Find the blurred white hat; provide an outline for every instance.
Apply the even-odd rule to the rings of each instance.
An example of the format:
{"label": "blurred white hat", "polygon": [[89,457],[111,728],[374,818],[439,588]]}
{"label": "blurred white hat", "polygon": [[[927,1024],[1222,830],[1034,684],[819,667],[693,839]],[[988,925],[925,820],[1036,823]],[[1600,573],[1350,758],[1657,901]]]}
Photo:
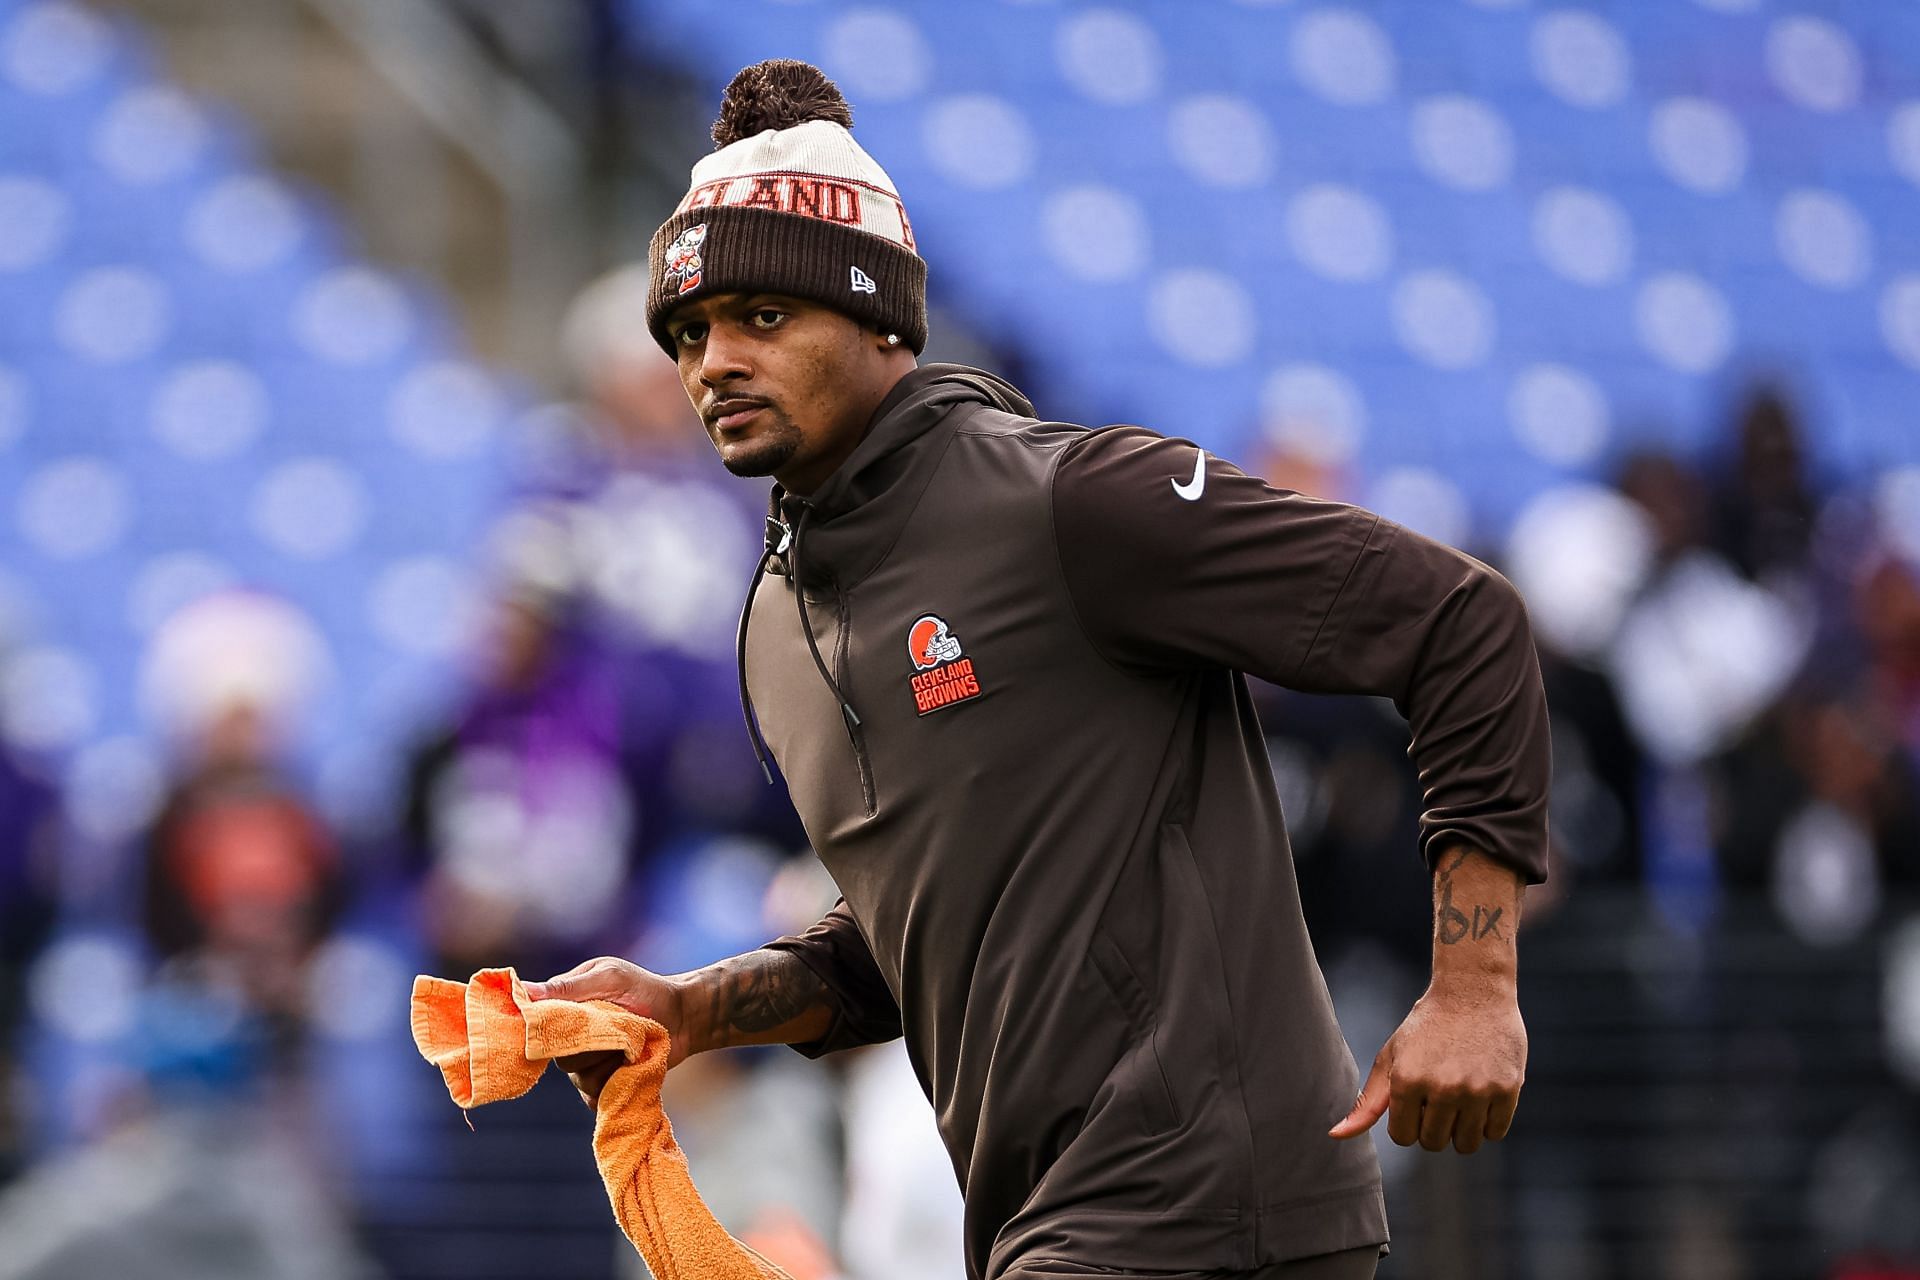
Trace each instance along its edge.
{"label": "blurred white hat", "polygon": [[1553,649],[1569,657],[1585,660],[1597,658],[1616,636],[1631,601],[1643,587],[1651,570],[1654,540],[1649,520],[1638,505],[1612,489],[1584,484],[1552,488],[1529,502],[1510,532],[1506,561],[1508,575],[1525,598],[1536,630]]}
{"label": "blurred white hat", "polygon": [[609,368],[627,365],[674,367],[658,347],[647,327],[646,306],[650,281],[649,271],[645,263],[634,263],[609,271],[585,287],[569,308],[562,325],[561,346],[567,367],[577,386],[590,388]]}
{"label": "blurred white hat", "polygon": [[207,595],[179,609],[158,628],[144,657],[140,680],[140,698],[143,711],[168,733],[192,738],[228,711],[243,707],[281,729],[291,725],[325,681],[330,666],[323,636],[303,612],[282,599],[255,591],[233,590]]}

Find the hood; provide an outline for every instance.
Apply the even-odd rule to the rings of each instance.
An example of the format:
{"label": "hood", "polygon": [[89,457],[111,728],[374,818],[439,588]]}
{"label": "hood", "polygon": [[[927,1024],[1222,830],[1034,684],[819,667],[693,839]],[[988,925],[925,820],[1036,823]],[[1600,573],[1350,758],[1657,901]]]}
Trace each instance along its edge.
{"label": "hood", "polygon": [[[878,407],[862,441],[846,461],[811,497],[815,522],[825,522],[867,502],[888,485],[886,473],[894,469],[879,465],[920,439],[958,404],[975,402],[1021,416],[1032,417],[1034,408],[1019,390],[993,373],[963,365],[938,363],[919,366],[901,378]],[[776,503],[786,496],[776,485]]]}
{"label": "hood", "polygon": [[840,706],[871,813],[874,801],[871,773],[860,734],[860,719],[821,652],[808,605],[847,592],[884,560],[938,467],[952,434],[953,410],[972,404],[1031,418],[1034,408],[1018,390],[993,374],[966,366],[934,364],[918,367],[901,379],[878,406],[863,438],[846,462],[811,496],[788,495],[777,482],[771,493],[765,548],[741,613],[736,644],[739,690],[746,727],[767,780],[773,782],[768,754],[758,728],[747,678],[746,643],[761,570],[797,579],[794,600],[802,632],[819,676]]}
{"label": "hood", "polygon": [[[830,576],[844,588],[866,575],[883,557],[939,461],[948,433],[938,430],[958,406],[977,404],[1023,417],[1034,417],[1034,407],[1018,389],[992,373],[962,365],[937,363],[917,367],[900,380],[878,407],[863,439],[843,465],[811,496],[790,495],[776,483],[769,498],[768,549],[776,551],[786,532],[806,513],[805,579],[809,587]],[[775,558],[770,571],[787,571]]]}

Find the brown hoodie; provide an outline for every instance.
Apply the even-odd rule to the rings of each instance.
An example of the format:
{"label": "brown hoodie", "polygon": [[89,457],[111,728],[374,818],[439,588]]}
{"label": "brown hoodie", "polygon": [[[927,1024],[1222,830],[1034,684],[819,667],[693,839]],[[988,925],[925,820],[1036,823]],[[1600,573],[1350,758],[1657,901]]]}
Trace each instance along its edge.
{"label": "brown hoodie", "polygon": [[1358,1085],[1303,923],[1285,827],[1243,671],[1295,689],[1390,696],[1411,724],[1413,760],[1425,793],[1423,851],[1465,840],[1538,880],[1545,872],[1548,747],[1544,697],[1523,606],[1504,578],[1473,559],[1356,508],[1274,489],[1190,444],[1129,426],[1099,430],[1039,421],[1014,388],[982,371],[933,364],[905,377],[850,460],[810,499],[775,491],[766,555],[742,621],[743,691],[810,836],[845,899],[812,930],[771,944],[806,961],[836,993],[839,1015],[809,1056],[904,1035],[966,1197],[969,1276],[993,1277],[1036,1257],[1149,1270],[1243,1269],[1387,1240],[1374,1149],[1327,1138]]}

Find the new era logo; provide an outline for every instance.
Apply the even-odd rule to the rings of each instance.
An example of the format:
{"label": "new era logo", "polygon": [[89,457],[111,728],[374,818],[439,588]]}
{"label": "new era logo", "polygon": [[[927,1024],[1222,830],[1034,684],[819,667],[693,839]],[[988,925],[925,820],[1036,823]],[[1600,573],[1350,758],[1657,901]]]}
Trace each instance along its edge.
{"label": "new era logo", "polygon": [[874,280],[856,266],[850,266],[851,291],[872,294],[877,293],[877,286]]}

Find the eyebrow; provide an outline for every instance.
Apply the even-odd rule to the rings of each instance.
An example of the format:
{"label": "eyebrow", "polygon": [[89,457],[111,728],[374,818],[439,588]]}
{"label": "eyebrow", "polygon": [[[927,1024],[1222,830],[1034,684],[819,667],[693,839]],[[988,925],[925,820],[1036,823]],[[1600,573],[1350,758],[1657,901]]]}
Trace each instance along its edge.
{"label": "eyebrow", "polygon": [[757,302],[782,296],[768,293],[758,293],[749,295],[739,294],[702,299],[679,310],[670,323],[680,323],[711,322],[715,313],[725,316],[744,313],[753,310]]}
{"label": "eyebrow", "polygon": [[770,305],[779,305],[782,309],[797,311],[809,305],[809,301],[800,297],[772,292],[762,292],[751,294],[724,295],[717,298],[706,298],[680,309],[667,323],[668,333],[677,333],[681,327],[693,324],[713,324],[716,317],[722,318],[744,316]]}

